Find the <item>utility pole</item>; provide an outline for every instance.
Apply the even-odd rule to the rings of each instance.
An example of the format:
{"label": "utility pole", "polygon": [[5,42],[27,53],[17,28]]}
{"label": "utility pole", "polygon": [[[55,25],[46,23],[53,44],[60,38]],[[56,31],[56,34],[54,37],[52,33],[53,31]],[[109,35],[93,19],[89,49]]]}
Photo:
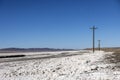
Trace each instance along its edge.
{"label": "utility pole", "polygon": [[100,42],[101,40],[98,40],[98,48],[100,52],[100,45],[101,47]]}
{"label": "utility pole", "polygon": [[94,26],[91,28],[89,29],[92,29],[93,33],[93,54],[95,50],[95,29],[98,29]]}

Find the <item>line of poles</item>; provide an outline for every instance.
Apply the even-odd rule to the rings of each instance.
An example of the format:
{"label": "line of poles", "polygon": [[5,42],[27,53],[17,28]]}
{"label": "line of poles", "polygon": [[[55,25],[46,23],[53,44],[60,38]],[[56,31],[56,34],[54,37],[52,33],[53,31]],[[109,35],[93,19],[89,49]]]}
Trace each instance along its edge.
{"label": "line of poles", "polygon": [[[92,48],[94,54],[95,50],[95,30],[98,29],[94,26],[90,28],[93,32],[93,50]],[[98,40],[98,49],[100,52],[100,41],[102,40]]]}

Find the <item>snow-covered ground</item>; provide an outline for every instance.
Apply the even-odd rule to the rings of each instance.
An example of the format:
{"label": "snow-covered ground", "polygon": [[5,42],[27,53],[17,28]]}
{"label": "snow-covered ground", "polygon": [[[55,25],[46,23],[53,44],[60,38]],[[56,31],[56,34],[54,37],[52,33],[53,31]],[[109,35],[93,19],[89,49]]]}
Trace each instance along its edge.
{"label": "snow-covered ground", "polygon": [[[43,53],[38,53],[34,55],[31,52],[31,55],[28,55],[24,58],[14,59],[13,60],[9,59],[0,59],[1,60],[2,60],[0,64],[0,80],[120,80],[120,70],[114,66],[116,66],[116,64],[110,63],[109,64],[105,58],[107,56],[111,56],[112,54],[113,53],[109,52],[98,51],[94,53],[93,53],[90,51],[70,51],[68,52],[57,52],[51,53],[53,52]],[[117,63],[118,66],[120,64],[118,63]],[[9,62],[7,61],[5,60],[9,60]],[[31,60],[29,59],[30,57],[31,59]],[[12,61],[15,60],[17,61]]]}

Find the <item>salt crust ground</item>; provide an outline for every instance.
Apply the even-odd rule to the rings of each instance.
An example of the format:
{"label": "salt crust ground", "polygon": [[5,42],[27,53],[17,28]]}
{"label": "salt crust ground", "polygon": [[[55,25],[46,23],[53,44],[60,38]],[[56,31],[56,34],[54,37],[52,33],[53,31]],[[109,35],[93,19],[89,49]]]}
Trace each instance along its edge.
{"label": "salt crust ground", "polygon": [[0,80],[120,80],[120,73],[119,69],[115,68],[115,65],[117,64],[107,63],[105,59],[104,61],[106,55],[111,57],[112,53],[104,52],[101,51],[101,52],[98,51],[94,53],[90,52],[84,53],[80,51],[75,51],[77,52],[68,52],[71,54],[79,54],[81,55],[76,55],[64,57],[54,58],[32,60],[20,61],[10,62],[0,63]]}

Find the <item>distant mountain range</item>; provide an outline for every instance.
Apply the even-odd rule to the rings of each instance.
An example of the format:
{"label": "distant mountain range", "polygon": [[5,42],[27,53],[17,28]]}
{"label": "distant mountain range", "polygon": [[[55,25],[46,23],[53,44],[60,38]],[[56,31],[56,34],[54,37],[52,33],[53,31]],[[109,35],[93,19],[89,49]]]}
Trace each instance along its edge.
{"label": "distant mountain range", "polygon": [[[120,47],[104,47],[100,49],[101,50],[108,52],[117,52],[118,53],[119,52],[120,54]],[[92,48],[87,48],[84,50],[92,50]],[[95,50],[99,50],[98,48],[95,48]]]}
{"label": "distant mountain range", "polygon": [[4,49],[0,49],[0,53],[4,53],[17,52],[39,52],[52,51],[66,51],[75,50],[73,49],[61,49],[47,48],[2,48]]}

